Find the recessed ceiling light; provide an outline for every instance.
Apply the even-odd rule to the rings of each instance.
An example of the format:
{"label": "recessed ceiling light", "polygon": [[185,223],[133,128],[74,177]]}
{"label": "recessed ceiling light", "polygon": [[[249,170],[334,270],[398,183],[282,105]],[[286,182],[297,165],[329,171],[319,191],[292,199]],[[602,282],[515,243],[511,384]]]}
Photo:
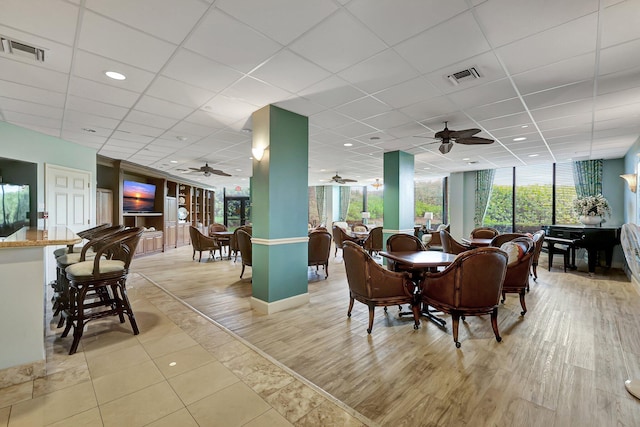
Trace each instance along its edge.
{"label": "recessed ceiling light", "polygon": [[535,157],[539,156],[539,154],[531,154],[527,157]]}
{"label": "recessed ceiling light", "polygon": [[126,78],[126,76],[125,75],[118,72],[112,71],[106,71],[105,74],[108,77],[115,80],[125,80]]}
{"label": "recessed ceiling light", "polygon": [[187,141],[188,139],[187,137],[183,136],[176,136],[176,139],[180,141]]}
{"label": "recessed ceiling light", "polygon": [[461,160],[466,161],[470,160],[470,158],[464,158]]}
{"label": "recessed ceiling light", "polygon": [[235,169],[235,171],[239,171],[238,172],[242,171],[242,169]]}
{"label": "recessed ceiling light", "polygon": [[514,142],[523,141],[527,139],[526,137],[518,137],[513,139]]}
{"label": "recessed ceiling light", "polygon": [[178,163],[178,161],[174,160],[172,160],[169,162],[174,164]]}
{"label": "recessed ceiling light", "polygon": [[528,128],[528,125],[522,125],[521,128]]}
{"label": "recessed ceiling light", "polygon": [[429,167],[424,167],[423,169],[428,170],[432,169]]}
{"label": "recessed ceiling light", "polygon": [[350,147],[354,145],[351,143],[344,143],[345,148],[346,147]]}

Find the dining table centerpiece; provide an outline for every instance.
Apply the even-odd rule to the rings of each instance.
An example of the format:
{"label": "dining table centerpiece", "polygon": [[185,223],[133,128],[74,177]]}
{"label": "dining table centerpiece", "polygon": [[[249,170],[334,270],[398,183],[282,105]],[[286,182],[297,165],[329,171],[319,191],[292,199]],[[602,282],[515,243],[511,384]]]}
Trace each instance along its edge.
{"label": "dining table centerpiece", "polygon": [[611,215],[611,209],[609,204],[602,194],[596,194],[598,195],[581,197],[574,199],[573,204],[574,212],[578,215],[578,219],[582,224],[589,225],[598,225],[607,220],[604,218]]}

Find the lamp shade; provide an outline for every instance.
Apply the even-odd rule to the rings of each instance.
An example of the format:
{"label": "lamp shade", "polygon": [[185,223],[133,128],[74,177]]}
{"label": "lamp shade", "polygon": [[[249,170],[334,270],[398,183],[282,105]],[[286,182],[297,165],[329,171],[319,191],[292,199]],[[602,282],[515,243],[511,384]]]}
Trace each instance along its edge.
{"label": "lamp shade", "polygon": [[362,212],[361,214],[363,219],[369,219],[370,217],[370,212]]}
{"label": "lamp shade", "polygon": [[425,212],[424,214],[424,218],[430,220],[432,220],[434,216],[433,212]]}
{"label": "lamp shade", "polygon": [[637,176],[638,175],[629,173],[630,174],[624,174],[619,176],[622,178],[626,181],[630,191],[634,192],[635,193],[637,189]]}

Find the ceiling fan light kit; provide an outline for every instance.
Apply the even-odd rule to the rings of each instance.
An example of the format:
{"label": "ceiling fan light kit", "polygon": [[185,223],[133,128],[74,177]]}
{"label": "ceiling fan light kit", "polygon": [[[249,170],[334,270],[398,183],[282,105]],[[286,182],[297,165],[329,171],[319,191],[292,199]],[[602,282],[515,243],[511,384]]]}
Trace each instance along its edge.
{"label": "ceiling fan light kit", "polygon": [[[454,142],[459,144],[470,145],[492,144],[495,140],[473,136],[481,131],[480,129],[474,128],[457,131],[448,129],[447,124],[449,122],[444,121],[445,128],[434,135],[434,138],[440,140],[440,145],[439,150],[443,155],[448,153],[451,151]],[[432,144],[438,141],[431,143]]]}

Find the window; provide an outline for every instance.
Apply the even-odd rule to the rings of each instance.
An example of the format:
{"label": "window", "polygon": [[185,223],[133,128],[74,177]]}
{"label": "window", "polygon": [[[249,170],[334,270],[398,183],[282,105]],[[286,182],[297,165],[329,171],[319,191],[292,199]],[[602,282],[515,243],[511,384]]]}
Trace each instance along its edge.
{"label": "window", "polygon": [[512,232],[513,228],[513,168],[496,169],[493,185],[486,212],[483,221],[483,226],[492,227],[498,229],[501,233]]}
{"label": "window", "polygon": [[577,198],[573,174],[573,165],[571,161],[566,163],[560,163],[556,164],[555,181],[555,224],[578,224],[577,216],[574,213],[572,208],[573,204],[573,200]]}
{"label": "window", "polygon": [[372,225],[381,226],[383,225],[383,186],[376,189],[372,187],[367,187],[367,204],[366,208],[370,215],[370,217],[368,220],[368,224]]}
{"label": "window", "polygon": [[547,225],[552,223],[553,177],[553,164],[544,164],[519,167],[515,168],[515,231],[521,233],[533,233],[541,228],[542,225]]}
{"label": "window", "polygon": [[349,205],[346,219],[347,221],[360,222],[362,221],[363,204],[364,202],[363,195],[364,187],[358,186],[351,186],[350,189],[350,194]]}
{"label": "window", "polygon": [[444,178],[433,178],[428,180],[416,181],[414,186],[415,190],[415,224],[427,224],[427,219],[423,216],[427,213],[432,213],[431,226],[432,228],[444,222],[443,209],[444,192],[443,187]]}

